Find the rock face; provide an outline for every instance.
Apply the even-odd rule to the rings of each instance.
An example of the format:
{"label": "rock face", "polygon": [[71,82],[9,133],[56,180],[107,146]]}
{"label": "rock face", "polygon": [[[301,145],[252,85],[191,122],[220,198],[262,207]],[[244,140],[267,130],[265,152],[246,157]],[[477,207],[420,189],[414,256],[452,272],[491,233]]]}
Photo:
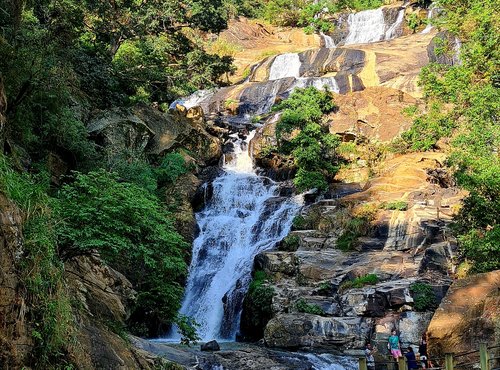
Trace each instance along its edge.
{"label": "rock face", "polygon": [[106,369],[127,368],[148,369],[153,368],[155,361],[153,357],[130,346],[126,340],[110,329],[119,330],[124,327],[131,305],[135,299],[135,293],[130,282],[121,274],[107,266],[103,265],[101,261],[95,257],[78,257],[65,264],[65,279],[68,287],[81,309],[73,313],[77,316],[76,324],[76,344],[69,347],[70,356],[73,358],[79,369]]}
{"label": "rock face", "polygon": [[[430,357],[440,357],[446,353],[460,353],[478,350],[480,343],[484,342],[491,346],[500,344],[500,270],[476,275],[454,282],[439,307],[436,311],[428,328]],[[470,360],[477,360],[477,353],[474,359],[472,354]],[[469,362],[465,359],[461,358],[459,362]],[[498,347],[495,353],[499,355]]]}
{"label": "rock face", "polygon": [[371,139],[384,142],[392,140],[411,126],[412,120],[403,114],[402,110],[417,103],[417,100],[410,95],[398,90],[390,88],[378,87],[369,87],[362,91],[354,92],[343,95],[335,95],[334,100],[339,107],[338,111],[330,115],[330,132],[338,134],[344,137],[350,134],[354,138],[360,138],[367,137]]}
{"label": "rock face", "polygon": [[23,252],[22,235],[22,219],[19,209],[0,192],[0,309],[0,363],[7,368],[16,369],[21,367],[26,362],[33,344],[31,338],[31,329],[25,318],[27,308],[22,285],[17,267]]}
{"label": "rock face", "polygon": [[[342,350],[362,348],[368,339],[378,346],[380,355],[385,353],[387,339],[392,329],[399,330],[403,345],[418,345],[418,341],[432,317],[432,307],[418,311],[415,307],[416,293],[411,289],[415,283],[424,284],[431,290],[432,300],[439,303],[450,285],[456,244],[447,226],[452,219],[453,211],[463,195],[455,188],[442,187],[428,174],[439,172],[444,155],[437,153],[413,153],[388,159],[379,166],[377,176],[370,180],[363,190],[337,199],[325,199],[305,208],[302,214],[304,227],[290,233],[298,239],[296,251],[279,251],[265,252],[255,258],[255,266],[269,274],[275,293],[272,303],[273,318],[266,325],[264,338],[268,346],[284,348],[327,347]],[[368,217],[369,221],[348,251],[339,250],[339,240],[345,237],[346,227],[356,217]],[[376,275],[376,281],[365,285],[352,286],[353,279]],[[389,205],[396,201],[405,203],[395,210]]]}
{"label": "rock face", "polygon": [[203,113],[199,108],[186,109],[182,107],[173,110],[169,113],[163,113],[153,108],[144,105],[128,109],[120,108],[102,112],[93,119],[86,128],[99,144],[106,147],[111,156],[127,149],[137,153],[145,152],[149,154],[157,155],[183,147],[193,152],[201,160],[207,164],[217,163],[222,154],[221,147],[219,140],[208,133]]}

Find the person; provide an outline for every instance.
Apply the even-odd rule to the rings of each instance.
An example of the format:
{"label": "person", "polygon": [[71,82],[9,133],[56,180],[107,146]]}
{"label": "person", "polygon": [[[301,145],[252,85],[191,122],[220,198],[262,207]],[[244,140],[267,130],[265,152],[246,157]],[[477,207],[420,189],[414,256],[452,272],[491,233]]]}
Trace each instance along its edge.
{"label": "person", "polygon": [[423,333],[419,344],[419,351],[421,366],[423,369],[427,369],[429,367],[427,349],[427,338],[426,333]]}
{"label": "person", "polygon": [[409,370],[414,369],[418,369],[418,367],[415,354],[412,347],[408,347],[408,351],[405,354],[405,356],[407,360],[408,368]]}
{"label": "person", "polygon": [[402,355],[400,347],[400,340],[398,335],[397,337],[397,333],[396,330],[393,330],[391,335],[388,340],[388,350],[389,348],[391,354],[394,358],[397,361]]}
{"label": "person", "polygon": [[368,342],[365,349],[365,353],[367,365],[367,369],[370,370],[375,370],[375,363],[374,354],[376,351],[376,349],[369,343]]}

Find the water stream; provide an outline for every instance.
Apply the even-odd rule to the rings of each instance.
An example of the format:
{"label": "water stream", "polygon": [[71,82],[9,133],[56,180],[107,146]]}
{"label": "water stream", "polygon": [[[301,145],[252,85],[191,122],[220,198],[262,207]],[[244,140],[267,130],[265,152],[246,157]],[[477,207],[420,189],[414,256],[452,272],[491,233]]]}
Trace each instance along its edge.
{"label": "water stream", "polygon": [[224,165],[224,173],[213,182],[213,195],[204,209],[195,215],[200,231],[194,242],[193,251],[185,297],[180,312],[193,318],[200,324],[199,335],[204,341],[213,339],[234,340],[238,330],[243,298],[250,282],[254,257],[259,253],[271,248],[289,233],[292,220],[301,205],[300,197],[287,198],[279,196],[279,186],[270,179],[258,176],[254,171],[252,160],[248,152],[248,144],[252,134],[244,140],[238,140],[235,136],[235,152],[232,160]]}

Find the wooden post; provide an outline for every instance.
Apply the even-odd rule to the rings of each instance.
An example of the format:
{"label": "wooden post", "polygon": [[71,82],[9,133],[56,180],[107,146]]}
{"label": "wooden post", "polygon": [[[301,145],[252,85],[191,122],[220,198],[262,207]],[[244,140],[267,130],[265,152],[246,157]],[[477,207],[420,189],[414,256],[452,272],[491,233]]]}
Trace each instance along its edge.
{"label": "wooden post", "polygon": [[360,357],[359,360],[359,370],[367,370],[367,362],[365,357]]}
{"label": "wooden post", "polygon": [[485,343],[480,343],[480,360],[481,370],[489,370],[489,358],[487,348],[487,344]]}
{"label": "wooden post", "polygon": [[407,366],[405,357],[399,357],[398,360],[398,370],[407,370]]}
{"label": "wooden post", "polygon": [[394,358],[391,354],[389,357],[388,355],[388,359],[387,370],[394,370],[395,366]]}
{"label": "wooden post", "polygon": [[453,370],[454,366],[453,361],[453,355],[452,353],[448,353],[446,354],[445,355],[445,369],[448,370]]}

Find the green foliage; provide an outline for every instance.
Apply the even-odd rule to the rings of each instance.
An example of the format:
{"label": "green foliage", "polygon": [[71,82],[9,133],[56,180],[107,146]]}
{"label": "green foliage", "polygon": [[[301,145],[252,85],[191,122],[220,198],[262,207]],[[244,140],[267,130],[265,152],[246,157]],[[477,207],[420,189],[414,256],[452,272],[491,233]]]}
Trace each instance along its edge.
{"label": "green foliage", "polygon": [[423,24],[423,20],[421,19],[417,13],[412,13],[408,16],[407,21],[407,23],[410,30],[412,30],[412,33],[415,33],[418,27],[422,25]]}
{"label": "green foliage", "polygon": [[498,228],[500,208],[500,158],[497,151],[500,146],[500,131],[498,127],[498,117],[500,96],[498,64],[500,59],[500,51],[498,47],[500,40],[499,9],[495,1],[490,0],[486,1],[474,0],[466,3],[447,0],[440,0],[437,5],[444,10],[436,21],[441,27],[450,31],[453,36],[443,38],[437,46],[437,53],[449,57],[456,53],[450,42],[456,34],[463,42],[460,52],[461,63],[452,66],[436,64],[432,64],[422,70],[421,82],[428,105],[427,111],[417,117],[412,128],[402,136],[409,149],[416,150],[432,150],[440,137],[451,137],[451,152],[447,163],[455,172],[455,177],[459,185],[468,190],[470,195],[464,200],[463,207],[457,217],[455,231],[459,239],[462,255],[472,263],[472,271],[485,271],[498,268],[500,259],[497,247],[500,243]]}
{"label": "green foliage", "polygon": [[301,215],[296,215],[292,221],[292,228],[295,230],[306,230],[310,228],[309,225],[308,221],[305,217]]}
{"label": "green foliage", "polygon": [[363,286],[376,284],[380,281],[379,280],[378,276],[375,274],[369,274],[362,276],[358,277],[353,280],[349,280],[344,282],[340,285],[340,289],[343,291],[354,288],[362,288]]}
{"label": "green foliage", "polygon": [[353,250],[357,246],[358,238],[367,234],[371,228],[370,224],[370,220],[366,217],[352,217],[346,224],[344,228],[344,232],[338,237],[336,244],[337,248],[343,251],[348,251]]}
{"label": "green foliage", "polygon": [[270,279],[265,272],[260,270],[254,271],[253,278],[243,304],[244,305],[243,309],[241,325],[242,332],[250,339],[256,340],[262,338],[264,329],[266,325],[271,318],[273,313],[272,308],[272,300],[275,294],[274,289],[266,283]]}
{"label": "green foliage", "polygon": [[300,244],[300,238],[298,235],[292,234],[287,236],[286,236],[282,241],[279,246],[279,250],[288,251],[296,251],[298,248]]}
{"label": "green foliage", "polygon": [[437,308],[437,302],[434,291],[430,285],[426,283],[417,282],[410,286],[410,291],[414,300],[414,306],[415,310],[420,311],[432,310]]}
{"label": "green foliage", "polygon": [[23,249],[23,257],[20,263],[21,278],[27,293],[26,303],[30,308],[28,312],[28,319],[33,328],[32,333],[32,338],[34,342],[33,357],[33,365],[35,369],[43,369],[48,367],[69,364],[64,357],[65,349],[72,339],[72,310],[69,297],[64,286],[62,277],[63,271],[63,266],[57,255],[57,250],[55,240],[55,226],[57,222],[53,216],[50,207],[50,199],[47,194],[48,182],[48,176],[43,173],[33,176],[15,171],[4,156],[0,154],[0,191],[16,203],[23,213],[23,232],[24,236]]}
{"label": "green foliage", "polygon": [[187,270],[185,259],[188,246],[175,230],[169,217],[156,197],[134,183],[118,182],[118,175],[100,170],[86,174],[75,173],[74,182],[64,186],[60,191],[56,209],[59,217],[64,221],[57,230],[61,254],[66,258],[73,255],[89,253],[95,250],[112,266],[125,274],[133,284],[138,293],[137,305],[131,319],[147,322],[150,335],[156,335],[160,325],[171,323],[179,307],[183,292],[182,286]]}
{"label": "green foliage", "polygon": [[389,210],[393,210],[406,211],[408,208],[408,204],[407,202],[402,200],[397,200],[399,201],[395,201],[384,204],[384,209]]}
{"label": "green foliage", "polygon": [[324,310],[319,306],[315,304],[311,304],[307,303],[305,299],[300,299],[295,303],[295,307],[298,312],[306,313],[311,314],[317,315],[324,316],[325,314]]}
{"label": "green foliage", "polygon": [[[281,154],[292,156],[298,169],[294,181],[295,186],[301,191],[313,188],[324,190],[328,185],[327,178],[337,172],[338,168],[332,164],[336,159],[335,150],[340,142],[339,136],[328,133],[328,126],[322,123],[323,115],[332,111],[336,108],[329,93],[311,87],[303,89],[296,89],[289,98],[276,105],[273,109],[283,111],[276,127],[276,135],[278,142],[278,149]],[[290,135],[295,130],[299,130],[298,134]]]}
{"label": "green foliage", "polygon": [[195,344],[201,339],[197,333],[197,329],[200,325],[193,319],[184,315],[178,314],[175,322],[178,328],[181,335],[181,344],[184,344],[190,346],[190,343]]}
{"label": "green foliage", "polygon": [[155,170],[155,174],[159,183],[162,184],[170,184],[175,182],[179,176],[183,175],[189,170],[188,166],[185,161],[184,157],[179,153],[174,152],[165,155],[162,160],[161,164]]}

